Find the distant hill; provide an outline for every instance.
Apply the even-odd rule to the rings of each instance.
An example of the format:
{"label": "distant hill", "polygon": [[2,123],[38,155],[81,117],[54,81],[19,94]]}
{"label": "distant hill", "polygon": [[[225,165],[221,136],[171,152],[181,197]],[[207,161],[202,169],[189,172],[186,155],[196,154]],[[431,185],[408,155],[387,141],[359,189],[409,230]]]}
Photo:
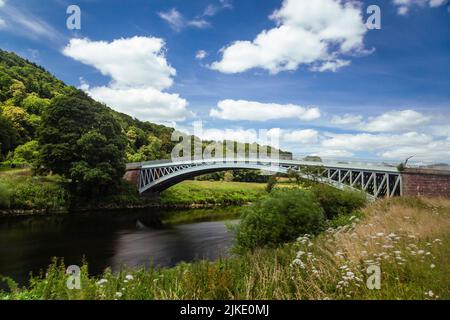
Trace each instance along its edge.
{"label": "distant hill", "polygon": [[[27,161],[26,156],[32,153],[37,145],[35,142],[37,129],[40,123],[40,117],[50,103],[51,99],[69,90],[78,90],[66,84],[38,65],[20,57],[14,53],[5,51],[0,49],[0,160]],[[141,121],[128,115],[117,112],[104,105],[113,115],[117,119],[128,139],[127,156],[127,162],[136,162],[160,159],[168,159],[174,146],[171,137],[175,129],[145,121]],[[293,157],[290,152],[279,152],[286,158]],[[25,146],[18,152],[13,152],[19,146]]]}

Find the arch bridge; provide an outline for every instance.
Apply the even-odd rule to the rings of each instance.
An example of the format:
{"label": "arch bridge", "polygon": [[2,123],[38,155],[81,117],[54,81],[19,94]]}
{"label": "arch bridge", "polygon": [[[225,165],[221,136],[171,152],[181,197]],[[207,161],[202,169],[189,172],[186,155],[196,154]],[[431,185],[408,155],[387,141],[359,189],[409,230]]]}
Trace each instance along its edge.
{"label": "arch bridge", "polygon": [[168,161],[157,161],[131,164],[127,165],[128,180],[133,180],[137,183],[140,193],[160,192],[184,180],[208,173],[231,170],[245,169],[260,170],[276,173],[287,173],[294,169],[301,177],[330,185],[342,189],[347,188],[364,191],[370,198],[402,196],[402,176],[397,168],[388,166],[356,165],[345,163],[327,163],[297,160],[275,160],[269,159],[206,159],[174,162]]}

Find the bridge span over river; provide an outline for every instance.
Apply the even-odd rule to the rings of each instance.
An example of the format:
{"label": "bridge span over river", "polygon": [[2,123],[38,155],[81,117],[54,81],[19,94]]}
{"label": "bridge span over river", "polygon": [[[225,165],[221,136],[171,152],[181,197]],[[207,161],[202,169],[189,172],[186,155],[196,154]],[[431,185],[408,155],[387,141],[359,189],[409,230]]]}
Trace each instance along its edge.
{"label": "bridge span over river", "polygon": [[169,160],[147,162],[128,164],[125,179],[135,183],[141,194],[148,193],[158,193],[184,180],[208,173],[231,170],[245,169],[262,170],[266,172],[281,173],[287,173],[291,170],[296,171],[301,177],[328,184],[341,189],[346,188],[364,191],[371,198],[402,196],[437,196],[450,197],[450,171],[441,171],[425,169],[414,169],[408,168],[400,172],[395,166],[368,164],[353,164],[349,162],[319,162],[299,160],[274,160],[269,158],[265,159],[232,158],[230,159],[205,159],[173,162]]}

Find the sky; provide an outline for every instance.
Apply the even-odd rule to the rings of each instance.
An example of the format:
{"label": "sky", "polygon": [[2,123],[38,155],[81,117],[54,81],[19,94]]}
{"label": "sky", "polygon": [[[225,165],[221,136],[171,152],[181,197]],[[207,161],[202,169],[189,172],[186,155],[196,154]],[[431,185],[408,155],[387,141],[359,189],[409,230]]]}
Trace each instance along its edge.
{"label": "sky", "polygon": [[[279,137],[281,147],[300,155],[312,154],[332,158],[378,159],[386,161],[400,161],[412,155],[416,161],[450,162],[450,5],[448,0],[386,0],[382,1],[306,0],[128,0],[46,0],[0,0],[0,48],[14,52],[42,66],[64,82],[84,90],[95,99],[139,119],[172,126],[182,131],[192,132],[194,123],[202,122],[203,130],[200,134],[203,139],[231,139],[262,142],[263,136]],[[80,9],[80,29],[68,30],[68,5],[77,5]],[[375,4],[380,10],[380,29],[369,28],[366,23],[374,11],[366,11]]]}

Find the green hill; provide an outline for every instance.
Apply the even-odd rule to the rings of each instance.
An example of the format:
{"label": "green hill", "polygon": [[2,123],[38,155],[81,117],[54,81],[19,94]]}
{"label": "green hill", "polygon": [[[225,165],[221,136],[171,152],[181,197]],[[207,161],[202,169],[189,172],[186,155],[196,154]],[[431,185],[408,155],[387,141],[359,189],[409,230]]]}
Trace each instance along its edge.
{"label": "green hill", "polygon": [[[69,89],[67,85],[36,64],[20,57],[13,53],[0,50],[0,160],[9,160],[17,163],[30,161],[29,156],[23,149],[27,151],[35,145],[36,132],[41,120],[41,116],[45,109],[50,103],[51,99]],[[128,139],[127,161],[139,161],[150,160],[168,157],[173,147],[171,136],[174,129],[148,122],[144,122],[113,110],[104,105],[107,110],[117,119]]]}

